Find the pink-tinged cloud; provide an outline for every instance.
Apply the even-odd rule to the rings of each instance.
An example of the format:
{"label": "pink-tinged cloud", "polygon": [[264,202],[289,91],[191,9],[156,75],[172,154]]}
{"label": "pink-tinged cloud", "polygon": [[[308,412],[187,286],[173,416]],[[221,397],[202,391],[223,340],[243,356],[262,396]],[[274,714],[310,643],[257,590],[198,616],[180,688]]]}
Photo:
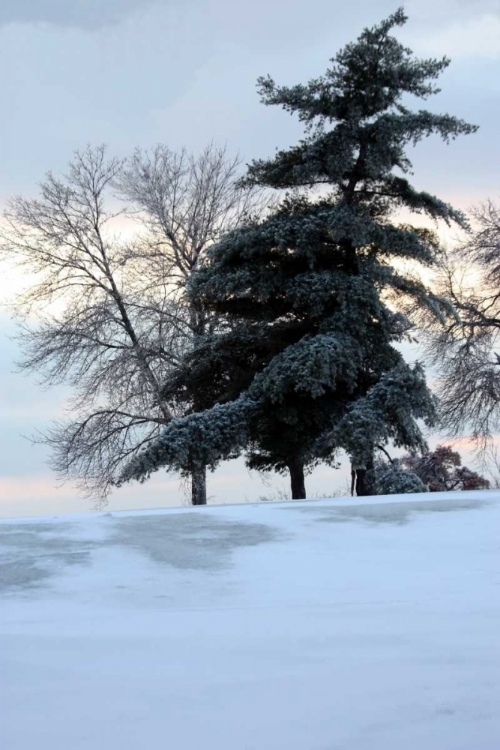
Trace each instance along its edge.
{"label": "pink-tinged cloud", "polygon": [[[59,486],[55,478],[40,475],[31,477],[8,476],[0,478],[0,517],[34,516],[39,515],[90,512],[96,508],[96,502],[81,495],[76,488],[68,484]],[[182,501],[176,480],[167,478],[160,481],[153,481],[148,485],[131,485],[117,492],[109,498],[108,509],[173,506],[180,505]]]}

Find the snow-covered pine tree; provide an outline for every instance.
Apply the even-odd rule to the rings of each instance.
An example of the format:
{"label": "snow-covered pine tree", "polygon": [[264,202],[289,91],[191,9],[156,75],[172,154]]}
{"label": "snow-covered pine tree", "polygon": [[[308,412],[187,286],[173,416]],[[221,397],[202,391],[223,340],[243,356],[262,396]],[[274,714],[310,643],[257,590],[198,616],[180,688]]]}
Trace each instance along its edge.
{"label": "snow-covered pine tree", "polygon": [[426,306],[440,315],[440,303],[410,269],[435,264],[440,248],[434,232],[397,221],[397,211],[403,208],[448,222],[465,223],[462,214],[432,195],[414,190],[407,178],[412,167],[405,148],[435,133],[446,142],[477,128],[457,118],[409,108],[411,96],[424,99],[438,91],[433,82],[450,62],[446,59],[418,60],[389,33],[408,20],[401,9],[382,23],[365,31],[336,55],[325,75],[302,86],[278,87],[270,77],[259,80],[263,102],[297,114],[307,127],[305,137],[298,145],[250,166],[245,183],[287,191],[277,211],[228,234],[208,252],[206,264],[192,278],[190,293],[199,304],[218,315],[222,327],[193,352],[168,389],[184,400],[204,393],[204,410],[171,422],[154,445],[130,462],[121,479],[145,478],[162,465],[179,470],[196,460],[211,465],[245,451],[250,467],[290,471],[293,497],[305,497],[304,470],[318,461],[333,461],[337,451],[344,448],[352,460],[358,494],[369,494],[375,447],[392,441],[415,452],[426,445],[416,420],[433,423],[436,404],[426,385],[421,365],[408,366],[395,344],[403,339],[412,323],[399,309]]}

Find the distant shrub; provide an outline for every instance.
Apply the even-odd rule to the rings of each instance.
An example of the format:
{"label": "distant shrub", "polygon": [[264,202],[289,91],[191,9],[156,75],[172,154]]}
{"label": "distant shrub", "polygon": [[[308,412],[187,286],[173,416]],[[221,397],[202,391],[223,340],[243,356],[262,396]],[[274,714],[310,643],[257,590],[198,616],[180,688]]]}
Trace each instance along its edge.
{"label": "distant shrub", "polygon": [[450,446],[437,446],[436,450],[428,452],[422,455],[406,455],[401,459],[401,463],[407,470],[416,474],[431,492],[472,490],[489,489],[490,483],[486,478],[468,468],[461,465],[461,458],[459,453],[452,450]]}
{"label": "distant shrub", "polygon": [[405,494],[428,492],[428,488],[415,473],[404,469],[396,459],[393,463],[377,462],[374,471],[374,481],[375,495]]}

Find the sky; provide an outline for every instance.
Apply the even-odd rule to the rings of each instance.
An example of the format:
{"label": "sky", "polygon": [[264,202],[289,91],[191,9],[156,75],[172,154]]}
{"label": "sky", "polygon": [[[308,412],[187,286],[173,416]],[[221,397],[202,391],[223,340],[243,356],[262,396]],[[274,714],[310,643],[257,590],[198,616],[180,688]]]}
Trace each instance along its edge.
{"label": "sky", "polygon": [[[255,85],[258,76],[269,74],[279,83],[294,84],[322,74],[335,51],[358,35],[362,28],[376,23],[396,9],[398,0],[293,0],[255,0],[251,3],[217,0],[3,0],[0,4],[0,77],[0,211],[12,195],[36,196],[37,186],[47,171],[62,172],[75,149],[105,143],[115,156],[127,156],[136,146],[149,147],[157,143],[198,152],[211,140],[246,160],[272,155],[275,149],[293,144],[302,133],[301,125],[282,110],[261,106]],[[429,108],[452,113],[480,126],[478,133],[445,146],[437,139],[430,139],[413,152],[414,184],[464,209],[487,198],[500,199],[500,0],[410,0],[404,5],[410,20],[397,35],[420,56],[449,56],[453,62],[440,80],[442,93],[428,103]],[[46,464],[46,448],[32,445],[26,438],[62,412],[65,390],[43,391],[34,379],[14,373],[17,345],[12,339],[14,329],[6,307],[0,307],[0,516],[33,515],[91,510],[93,503],[69,486],[60,486]],[[286,489],[286,480],[279,478],[268,488],[240,462],[231,462],[209,477],[209,496],[213,502],[251,501]],[[148,484],[123,487],[109,498],[109,508],[153,507],[183,503],[177,480],[160,472]],[[346,472],[321,467],[308,479],[310,493],[327,494],[345,484]],[[5,300],[16,285],[16,276],[0,276],[0,297]]]}

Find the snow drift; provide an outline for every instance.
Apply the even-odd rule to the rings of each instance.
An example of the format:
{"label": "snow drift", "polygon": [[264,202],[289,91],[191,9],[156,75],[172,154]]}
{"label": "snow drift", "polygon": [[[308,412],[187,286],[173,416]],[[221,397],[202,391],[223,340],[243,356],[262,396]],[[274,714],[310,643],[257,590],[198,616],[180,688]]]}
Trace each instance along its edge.
{"label": "snow drift", "polygon": [[376,498],[362,502],[344,500],[117,513],[0,521],[0,746],[6,750],[85,750],[132,750],[138,747],[200,750],[422,750],[497,750],[500,727],[497,699],[500,694],[500,599],[499,494],[489,492]]}

